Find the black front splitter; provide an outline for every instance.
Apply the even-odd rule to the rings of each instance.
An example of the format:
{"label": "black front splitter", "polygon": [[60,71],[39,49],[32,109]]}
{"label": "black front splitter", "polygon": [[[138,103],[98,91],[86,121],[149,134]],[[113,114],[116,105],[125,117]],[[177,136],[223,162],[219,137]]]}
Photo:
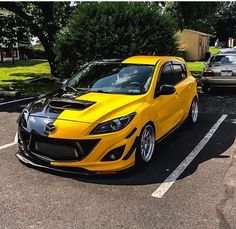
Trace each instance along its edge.
{"label": "black front splitter", "polygon": [[78,168],[74,168],[60,167],[53,167],[45,163],[39,163],[38,161],[32,160],[33,159],[27,157],[27,156],[20,152],[18,152],[17,154],[16,152],[16,157],[23,163],[27,165],[28,165],[39,168],[44,169],[50,170],[52,171],[64,173],[71,174],[89,175],[96,175],[96,172],[91,172],[87,170]]}
{"label": "black front splitter", "polygon": [[113,172],[114,171],[105,171],[95,172],[89,171],[85,169],[72,167],[53,167],[47,163],[42,162],[33,158],[29,157],[20,151],[16,153],[16,156],[23,164],[38,168],[39,169],[43,169],[50,170],[53,172],[58,172],[66,174],[77,175],[96,176],[103,176],[122,175],[126,175],[131,172],[135,170],[135,166],[127,169],[125,170]]}

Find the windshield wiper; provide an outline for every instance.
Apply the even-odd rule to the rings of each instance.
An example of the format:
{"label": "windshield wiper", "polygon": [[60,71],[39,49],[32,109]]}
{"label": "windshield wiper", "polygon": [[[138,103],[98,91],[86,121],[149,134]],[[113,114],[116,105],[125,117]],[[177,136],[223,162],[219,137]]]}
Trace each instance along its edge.
{"label": "windshield wiper", "polygon": [[76,88],[77,92],[78,90],[81,91],[89,91],[89,88]]}
{"label": "windshield wiper", "polygon": [[105,93],[108,94],[118,94],[133,95],[139,95],[144,93],[140,93],[128,92],[111,92],[100,90],[91,90],[91,92]]}
{"label": "windshield wiper", "polygon": [[111,92],[100,90],[93,90],[92,92],[104,93],[111,94],[118,94],[115,92]]}

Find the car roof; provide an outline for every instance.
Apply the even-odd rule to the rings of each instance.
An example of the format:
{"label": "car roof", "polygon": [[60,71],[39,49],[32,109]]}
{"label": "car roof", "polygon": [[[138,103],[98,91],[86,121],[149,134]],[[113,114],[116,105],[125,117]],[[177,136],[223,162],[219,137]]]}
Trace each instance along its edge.
{"label": "car roof", "polygon": [[184,61],[183,59],[179,57],[167,56],[148,56],[142,55],[144,56],[133,56],[126,59],[122,61],[122,63],[131,64],[137,64],[152,65],[156,65],[160,60],[165,59],[173,58],[183,62]]}
{"label": "car roof", "polygon": [[232,48],[227,48],[219,50],[217,54],[224,53],[236,53],[236,48],[234,47]]}
{"label": "car roof", "polygon": [[228,56],[226,55],[231,56],[236,56],[236,52],[232,53],[234,52],[230,53],[231,52],[227,53],[219,53],[213,56]]}

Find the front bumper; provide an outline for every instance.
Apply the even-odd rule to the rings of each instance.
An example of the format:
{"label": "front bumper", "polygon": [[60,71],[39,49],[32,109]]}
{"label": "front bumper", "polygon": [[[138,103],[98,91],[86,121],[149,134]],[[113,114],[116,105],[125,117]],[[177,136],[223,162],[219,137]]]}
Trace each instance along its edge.
{"label": "front bumper", "polygon": [[36,158],[31,157],[25,153],[21,151],[20,153],[20,151],[16,153],[16,157],[23,163],[27,165],[33,166],[42,169],[46,169],[58,172],[60,172],[72,174],[76,174],[91,175],[96,174],[92,172],[84,169],[79,168],[75,168],[57,167],[53,167],[49,164],[51,163],[47,163],[41,160],[37,160]]}
{"label": "front bumper", "polygon": [[236,78],[235,76],[233,77],[227,77],[229,78],[223,77],[204,77],[202,78],[202,82],[204,86],[221,87],[236,87]]}
{"label": "front bumper", "polygon": [[[19,160],[26,164],[44,169],[48,169],[61,172],[81,174],[110,174],[126,170],[133,167],[135,163],[135,155],[137,139],[137,133],[134,133],[126,139],[124,136],[128,136],[120,133],[117,135],[112,137],[107,135],[102,138],[96,143],[94,147],[89,147],[91,148],[90,152],[86,155],[77,160],[74,158],[67,158],[63,159],[64,156],[57,159],[57,157],[53,158],[51,156],[55,153],[58,157],[59,153],[53,150],[57,148],[49,149],[51,158],[40,155],[29,147],[29,143],[24,139],[23,134],[27,133],[32,139],[32,134],[23,129],[19,126],[18,135],[19,133],[18,141],[19,151],[16,155]],[[112,161],[102,161],[102,158],[109,152],[113,149],[120,148],[118,147],[125,146],[122,156],[120,159]],[[70,139],[58,139],[49,137],[45,139],[47,139],[54,142],[59,141],[73,141]],[[89,139],[90,142],[98,139],[95,136],[94,139]],[[42,138],[39,134],[37,137]]]}

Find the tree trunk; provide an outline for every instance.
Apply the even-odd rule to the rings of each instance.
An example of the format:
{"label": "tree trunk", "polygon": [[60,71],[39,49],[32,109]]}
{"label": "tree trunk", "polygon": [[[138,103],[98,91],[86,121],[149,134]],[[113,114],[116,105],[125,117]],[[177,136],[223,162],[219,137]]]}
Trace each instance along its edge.
{"label": "tree trunk", "polygon": [[50,79],[53,79],[53,77],[58,77],[58,74],[55,62],[54,60],[50,60],[48,59],[49,64],[51,73],[50,75]]}
{"label": "tree trunk", "polygon": [[14,48],[12,47],[10,47],[12,58],[12,64],[14,65],[15,64],[14,53]]}
{"label": "tree trunk", "polygon": [[3,55],[2,50],[2,46],[0,46],[0,59],[2,63],[3,61]]}
{"label": "tree trunk", "polygon": [[56,56],[54,52],[53,53],[53,48],[52,48],[53,46],[49,44],[44,44],[41,42],[44,48],[45,52],[45,54],[49,63],[51,73],[50,75],[50,79],[52,79],[54,77],[58,77],[58,73],[56,65]]}

